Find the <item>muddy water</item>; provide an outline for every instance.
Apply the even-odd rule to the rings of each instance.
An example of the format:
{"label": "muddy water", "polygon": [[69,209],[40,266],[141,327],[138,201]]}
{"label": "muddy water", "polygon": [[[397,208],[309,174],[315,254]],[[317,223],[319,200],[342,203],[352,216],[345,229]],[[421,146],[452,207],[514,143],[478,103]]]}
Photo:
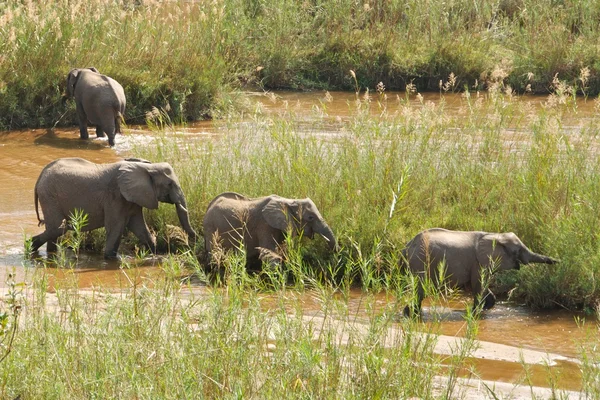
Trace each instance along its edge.
{"label": "muddy water", "polygon": [[[68,129],[46,130],[31,130],[0,133],[0,274],[0,285],[4,285],[8,273],[16,272],[18,280],[29,280],[34,266],[23,258],[23,235],[34,235],[41,231],[37,224],[33,202],[33,189],[39,173],[46,164],[59,157],[82,157],[94,162],[113,162],[127,155],[133,144],[138,143],[152,145],[153,135],[141,127],[129,127],[124,135],[118,136],[116,148],[110,149],[104,139],[80,140],[77,127]],[[481,319],[477,336],[479,340],[554,353],[567,357],[578,357],[578,344],[585,342],[585,332],[577,327],[574,314],[566,312],[535,312],[511,303],[501,302]],[[293,113],[303,119],[306,129],[323,135],[340,130],[340,122],[357,111],[356,98],[353,93],[331,93],[331,97],[322,92],[306,93],[284,93],[269,95],[256,94],[257,105],[268,113]],[[120,288],[130,287],[132,283],[155,278],[162,274],[157,259],[149,259],[131,270],[123,271],[118,263],[104,261],[100,255],[83,253],[75,270],[63,270],[47,267],[49,290],[72,283],[84,288],[96,286]],[[471,300],[465,299],[434,313],[432,309],[425,308],[425,323],[435,325],[438,333],[455,336],[464,336],[466,328],[463,316],[464,310]],[[480,359],[473,360],[474,367],[483,378],[500,381],[515,382],[522,376],[523,367],[517,362]],[[352,291],[349,306],[359,319],[368,317],[366,311],[369,301],[374,301],[373,306],[383,308],[395,299],[382,295],[369,300],[359,291]],[[561,374],[561,388],[579,389],[579,366],[566,360],[550,369]],[[592,117],[594,111],[592,102],[580,104],[577,113],[565,115],[563,128],[577,130],[584,120]],[[182,133],[202,137],[220,133],[211,123],[197,123],[181,129]],[[465,105],[460,95],[445,95],[445,107],[460,112]],[[390,94],[386,103],[387,112],[395,112],[404,102],[403,92],[399,101],[394,94]],[[318,312],[320,305],[309,295],[302,301],[307,313]],[[534,384],[544,385],[549,371],[536,366]],[[533,107],[539,107],[545,98],[528,97],[523,100],[531,103]],[[367,111],[374,115],[380,114],[383,109],[373,104]],[[439,101],[439,94],[428,94],[424,101]],[[443,322],[439,326],[432,322],[434,314],[440,314]],[[419,108],[420,102],[413,97],[410,102]],[[596,322],[588,318],[588,326]]]}

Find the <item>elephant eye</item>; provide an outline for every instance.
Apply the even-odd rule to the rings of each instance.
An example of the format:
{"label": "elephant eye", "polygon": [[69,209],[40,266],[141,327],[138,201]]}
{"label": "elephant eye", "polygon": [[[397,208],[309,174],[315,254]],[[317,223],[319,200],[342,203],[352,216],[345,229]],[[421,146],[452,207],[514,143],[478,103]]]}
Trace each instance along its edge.
{"label": "elephant eye", "polygon": [[315,217],[314,215],[310,214],[309,216],[308,214],[307,220],[310,222],[314,221]]}

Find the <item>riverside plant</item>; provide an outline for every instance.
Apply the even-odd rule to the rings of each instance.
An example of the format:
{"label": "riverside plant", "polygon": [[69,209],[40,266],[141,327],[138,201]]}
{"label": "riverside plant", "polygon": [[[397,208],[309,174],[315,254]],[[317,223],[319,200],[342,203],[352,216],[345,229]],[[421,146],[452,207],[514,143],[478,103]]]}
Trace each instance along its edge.
{"label": "riverside plant", "polygon": [[[461,378],[476,375],[469,358],[476,348],[477,320],[471,312],[465,315],[465,339],[455,343],[449,356],[435,353],[440,324],[434,320],[427,324],[397,317],[409,295],[400,276],[388,279],[372,276],[365,281],[377,282],[377,288],[390,294],[384,303],[379,293],[364,287],[358,300],[347,285],[323,282],[317,272],[302,261],[300,240],[288,239],[285,255],[290,268],[270,267],[261,275],[247,273],[244,254],[231,254],[223,261],[224,269],[220,286],[209,285],[204,269],[190,252],[167,256],[162,260],[163,276],[133,282],[120,288],[77,290],[74,282],[66,282],[52,294],[47,292],[47,270],[39,268],[30,271],[30,284],[22,290],[24,310],[10,353],[0,364],[0,394],[8,398],[88,398],[92,397],[213,398],[279,398],[283,392],[287,398],[462,398],[466,393]],[[585,392],[591,397],[597,396],[596,355],[588,349],[582,366]],[[431,305],[435,306],[448,300],[426,282],[426,291],[432,294]],[[371,272],[374,259],[358,257],[352,261]],[[555,388],[557,376],[549,375],[554,396],[561,397],[562,390]],[[483,383],[491,398],[499,398],[491,385]],[[343,276],[340,283],[352,278]],[[144,261],[136,258],[130,264]],[[195,272],[191,280],[187,274]]]}
{"label": "riverside plant", "polygon": [[[81,292],[67,286],[56,289],[56,296],[46,293],[45,269],[32,270],[32,287],[24,292],[26,308],[11,353],[0,365],[0,392],[3,397],[52,398],[127,397],[176,398],[189,397],[223,398],[244,397],[272,398],[284,392],[289,398],[407,397],[434,398],[453,387],[436,383],[436,375],[459,374],[472,347],[467,339],[463,352],[458,352],[442,370],[440,362],[443,357],[434,353],[437,325],[429,325],[425,333],[416,331],[416,321],[396,319],[397,306],[393,300],[383,307],[377,306],[374,293],[364,292],[364,310],[349,306],[347,289],[320,283],[313,274],[305,276],[308,266],[300,265],[299,247],[291,241],[286,256],[292,265],[291,272],[272,269],[269,276],[249,275],[244,268],[245,258],[233,254],[226,260],[222,285],[210,288],[189,284],[188,279],[180,280],[182,271],[199,271],[195,279],[203,280],[203,269],[189,253],[164,258],[165,277],[133,284],[118,291],[97,289]],[[307,300],[317,305],[312,310],[301,307]],[[286,278],[277,274],[293,274],[293,284]]]}
{"label": "riverside plant", "polygon": [[[308,196],[312,199],[333,228],[345,251],[333,256],[319,240],[304,241],[303,258],[321,271],[345,271],[352,264],[354,282],[358,283],[373,273],[381,275],[398,274],[398,255],[404,244],[420,230],[437,226],[458,230],[513,231],[531,248],[562,260],[555,266],[530,265],[510,273],[514,287],[513,296],[535,307],[594,307],[600,294],[594,282],[599,273],[597,229],[600,223],[597,194],[600,190],[598,152],[598,120],[594,114],[584,120],[573,119],[578,129],[565,129],[565,118],[571,118],[580,98],[555,94],[543,100],[516,95],[506,86],[498,85],[494,92],[463,94],[460,104],[449,107],[443,99],[435,104],[424,100],[422,95],[376,97],[376,101],[360,97],[348,105],[351,117],[341,121],[330,135],[324,136],[318,130],[327,119],[327,98],[315,112],[315,128],[307,128],[290,105],[276,114],[254,114],[250,123],[217,123],[218,135],[208,138],[177,137],[175,132],[158,136],[154,146],[134,148],[134,155],[155,161],[169,161],[177,172],[190,204],[190,216],[194,225],[200,225],[208,203],[219,193],[233,190],[253,197],[273,193],[288,197]],[[370,273],[348,261],[360,255],[374,259]],[[150,217],[169,222],[175,216],[162,210]]]}
{"label": "riverside plant", "polygon": [[60,102],[66,73],[72,68],[93,66],[123,84],[128,100],[126,122],[140,123],[151,108],[170,109],[171,119],[177,121],[227,115],[236,101],[230,90],[252,85],[266,88],[375,90],[379,82],[389,90],[403,90],[410,84],[421,90],[439,91],[439,82],[453,72],[454,83],[443,90],[485,89],[501,69],[504,83],[521,93],[528,91],[546,93],[557,76],[581,94],[594,96],[600,92],[597,46],[600,12],[594,0],[534,0],[430,1],[425,8],[420,0],[378,2],[347,0],[313,2],[224,0],[200,2],[166,2],[155,0],[51,0],[47,1],[4,2],[0,7],[0,128],[45,127],[75,123],[75,107],[70,104],[66,114]]}

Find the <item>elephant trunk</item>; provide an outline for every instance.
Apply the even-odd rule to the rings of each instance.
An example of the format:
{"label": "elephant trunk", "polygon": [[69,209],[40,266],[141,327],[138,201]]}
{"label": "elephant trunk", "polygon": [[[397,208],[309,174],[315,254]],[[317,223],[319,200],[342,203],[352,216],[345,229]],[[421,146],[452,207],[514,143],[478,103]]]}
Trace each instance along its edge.
{"label": "elephant trunk", "polygon": [[323,236],[328,243],[330,249],[332,250],[336,250],[337,248],[337,242],[335,237],[330,227],[324,222],[323,222],[322,226],[318,227],[320,228],[315,231],[318,233]]}
{"label": "elephant trunk", "polygon": [[523,258],[523,263],[525,264],[534,263],[555,264],[559,262],[559,260],[554,259],[550,257],[532,252],[527,252]]}
{"label": "elephant trunk", "polygon": [[194,244],[197,239],[197,235],[191,226],[189,219],[188,211],[186,207],[185,201],[180,202],[176,203],[176,209],[179,220],[182,227],[187,234],[189,239],[190,243]]}

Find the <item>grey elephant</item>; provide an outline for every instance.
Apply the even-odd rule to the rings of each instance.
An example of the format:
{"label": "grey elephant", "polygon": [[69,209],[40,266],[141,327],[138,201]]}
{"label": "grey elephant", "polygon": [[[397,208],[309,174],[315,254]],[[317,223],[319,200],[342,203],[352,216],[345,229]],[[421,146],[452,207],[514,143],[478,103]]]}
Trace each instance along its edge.
{"label": "grey elephant", "polygon": [[[140,241],[154,252],[156,248],[156,239],[149,230],[144,219],[142,208],[157,209],[160,202],[175,204],[180,223],[192,243],[196,240],[197,235],[190,225],[185,197],[176,175],[169,163],[152,163],[137,159],[131,159],[109,164],[96,164],[80,158],[62,158],[49,163],[42,171],[35,186],[34,202],[39,225],[45,224],[45,231],[33,237],[31,250],[35,251],[46,242],[48,252],[56,251],[56,240],[70,228],[64,221],[68,222],[71,214],[77,209],[83,210],[88,216],[88,222],[82,231],[89,231],[102,227],[106,228],[106,243],[104,253],[105,258],[116,258],[121,238],[126,229],[132,231]],[[42,208],[44,220],[39,219],[38,200]]]}
{"label": "grey elephant", "polygon": [[126,99],[123,87],[115,80],[105,75],[100,74],[96,68],[91,67],[83,69],[73,69],[67,74],[66,94],[63,100],[73,97],[75,100],[81,139],[88,139],[89,135],[87,130],[88,122],[96,126],[97,137],[108,136],[109,145],[114,146],[115,133],[121,133],[120,122],[125,113]]}
{"label": "grey elephant", "polygon": [[315,233],[322,235],[327,241],[331,249],[336,248],[336,240],[332,231],[321,215],[315,204],[309,199],[289,199],[273,195],[257,198],[250,198],[234,192],[227,192],[219,195],[210,202],[203,220],[205,245],[210,262],[214,260],[214,249],[232,250],[244,246],[246,253],[246,268],[258,268],[263,261],[279,263],[281,259],[281,246],[285,239],[285,233],[289,231],[295,236],[303,231],[303,235],[312,239]]}
{"label": "grey elephant", "polygon": [[402,262],[407,262],[410,272],[418,277],[416,303],[407,306],[404,310],[404,315],[419,314],[424,294],[422,280],[427,274],[434,285],[439,285],[439,264],[445,261],[445,278],[450,285],[459,287],[470,284],[475,299],[474,308],[491,309],[495,303],[495,296],[488,288],[484,288],[482,284],[482,275],[492,273],[495,269],[500,270],[519,269],[521,264],[537,263],[554,264],[559,261],[550,257],[532,252],[528,249],[514,233],[492,233],[477,231],[455,231],[438,228],[433,228],[421,232],[412,239],[402,251]]}

